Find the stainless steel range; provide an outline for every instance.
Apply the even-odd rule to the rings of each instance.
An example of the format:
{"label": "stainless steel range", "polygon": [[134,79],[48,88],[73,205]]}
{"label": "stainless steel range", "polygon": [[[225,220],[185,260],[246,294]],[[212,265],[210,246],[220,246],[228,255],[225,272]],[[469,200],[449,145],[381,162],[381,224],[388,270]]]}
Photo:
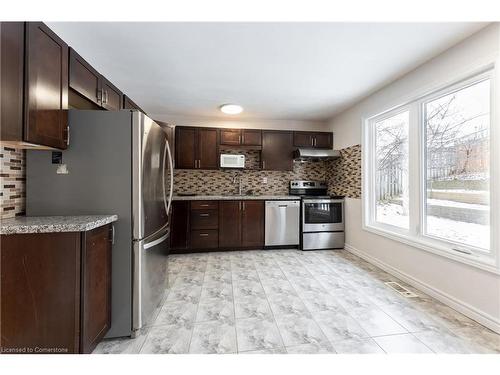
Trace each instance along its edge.
{"label": "stainless steel range", "polygon": [[344,196],[331,196],[327,195],[327,191],[328,187],[326,182],[318,181],[310,181],[296,180],[290,182],[290,195],[296,195],[301,196],[301,234],[300,249],[305,250],[334,249],[339,249],[344,247],[345,238],[344,209]]}

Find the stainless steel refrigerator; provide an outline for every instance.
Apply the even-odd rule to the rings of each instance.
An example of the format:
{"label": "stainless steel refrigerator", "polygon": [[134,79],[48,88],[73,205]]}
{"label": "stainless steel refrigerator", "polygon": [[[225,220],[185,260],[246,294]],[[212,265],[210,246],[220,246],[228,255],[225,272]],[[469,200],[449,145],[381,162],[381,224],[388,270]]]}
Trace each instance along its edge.
{"label": "stainless steel refrigerator", "polygon": [[[54,215],[118,214],[118,219],[114,227],[115,232],[112,256],[112,321],[111,328],[106,337],[130,336],[150,321],[163,299],[166,290],[168,242],[170,232],[169,217],[173,187],[173,170],[171,152],[166,130],[142,113],[128,110],[110,112],[104,111],[70,110],[68,115],[70,132],[70,145],[60,156],[52,151],[28,150],[26,165],[27,188],[26,213],[31,216]],[[60,163],[67,165],[66,174]]]}

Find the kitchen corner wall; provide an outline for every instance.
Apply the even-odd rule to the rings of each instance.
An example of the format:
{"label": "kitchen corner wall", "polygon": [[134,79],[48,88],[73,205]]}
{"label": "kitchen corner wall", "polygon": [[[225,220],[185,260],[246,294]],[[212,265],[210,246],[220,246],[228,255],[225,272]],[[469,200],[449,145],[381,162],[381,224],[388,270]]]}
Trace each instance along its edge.
{"label": "kitchen corner wall", "polygon": [[23,215],[25,211],[25,151],[8,147],[0,146],[0,209],[1,207],[0,218],[3,219]]}

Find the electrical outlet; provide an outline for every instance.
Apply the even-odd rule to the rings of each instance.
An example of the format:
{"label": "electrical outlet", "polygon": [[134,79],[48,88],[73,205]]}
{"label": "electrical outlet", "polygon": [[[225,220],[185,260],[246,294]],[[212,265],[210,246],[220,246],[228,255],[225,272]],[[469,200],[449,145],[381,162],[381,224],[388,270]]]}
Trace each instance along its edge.
{"label": "electrical outlet", "polygon": [[268,178],[267,177],[263,177],[262,180],[262,182],[263,184],[267,184],[268,182]]}

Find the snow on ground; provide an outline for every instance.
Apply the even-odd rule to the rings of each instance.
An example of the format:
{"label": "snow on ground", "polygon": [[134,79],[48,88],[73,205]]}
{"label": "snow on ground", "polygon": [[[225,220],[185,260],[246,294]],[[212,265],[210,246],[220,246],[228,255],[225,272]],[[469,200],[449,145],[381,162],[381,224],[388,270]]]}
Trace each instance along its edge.
{"label": "snow on ground", "polygon": [[487,205],[479,204],[475,204],[459,202],[447,200],[435,199],[427,199],[427,203],[430,205],[441,206],[451,207],[462,208],[472,209],[485,211],[489,211],[489,206]]}
{"label": "snow on ground", "polygon": [[[489,249],[490,245],[490,230],[489,225],[484,225],[464,222],[433,216],[427,216],[427,234],[455,242],[466,244],[485,249]],[[403,228],[409,228],[409,217],[404,215],[402,206],[395,204],[390,203],[386,204],[381,204],[377,205],[377,221]]]}

